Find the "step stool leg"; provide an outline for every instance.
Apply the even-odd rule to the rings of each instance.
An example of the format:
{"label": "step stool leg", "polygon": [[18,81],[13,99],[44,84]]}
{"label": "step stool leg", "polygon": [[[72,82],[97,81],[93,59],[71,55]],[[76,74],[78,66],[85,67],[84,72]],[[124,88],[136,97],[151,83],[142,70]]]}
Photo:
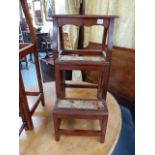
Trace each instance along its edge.
{"label": "step stool leg", "polygon": [[105,139],[106,131],[107,127],[108,115],[103,117],[102,117],[100,121],[101,129],[100,142],[103,143],[104,143]]}
{"label": "step stool leg", "polygon": [[55,140],[58,141],[59,141],[60,137],[60,135],[59,131],[61,119],[56,117],[57,116],[53,115],[54,124],[55,136]]}

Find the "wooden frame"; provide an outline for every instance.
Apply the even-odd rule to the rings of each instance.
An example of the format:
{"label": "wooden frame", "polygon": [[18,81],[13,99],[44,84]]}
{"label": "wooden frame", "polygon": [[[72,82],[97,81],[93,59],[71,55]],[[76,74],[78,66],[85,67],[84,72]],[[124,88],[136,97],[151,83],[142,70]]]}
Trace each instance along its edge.
{"label": "wooden frame", "polygon": [[[30,31],[30,35],[32,43],[30,44],[19,44],[19,61],[26,57],[29,54],[34,54],[34,63],[36,71],[37,77],[38,82],[39,90],[38,92],[26,92],[25,89],[23,81],[22,76],[20,69],[19,70],[19,103],[20,115],[22,118],[23,124],[20,129],[19,134],[20,135],[23,129],[29,130],[33,129],[33,125],[32,118],[31,118],[35,110],[40,102],[41,101],[43,107],[45,104],[42,82],[41,77],[39,63],[38,58],[38,54],[36,46],[36,41],[35,34],[32,23],[30,13],[29,15],[28,6],[26,0],[20,0],[23,11],[25,15],[26,20]],[[33,109],[29,109],[28,103],[27,96],[36,96],[38,97],[32,108]]]}
{"label": "wooden frame", "polygon": [[[103,101],[102,104],[105,108],[103,111],[98,109],[94,110],[84,109],[86,110],[70,108],[70,109],[61,108],[55,105],[53,112],[54,125],[55,129],[55,139],[59,141],[60,134],[71,135],[81,135],[96,136],[100,136],[100,142],[104,142],[108,118],[108,111],[106,107],[106,99],[109,77],[111,63],[112,47],[113,47],[112,40],[112,36],[113,30],[114,20],[118,16],[112,16],[90,15],[53,15],[53,21],[54,25],[53,38],[54,38],[52,47],[54,51],[55,75],[56,85],[56,92],[58,100],[56,103],[56,105],[59,100],[68,99],[67,102],[71,100],[68,98],[66,98],[66,91],[65,93],[67,87],[82,88],[88,88],[97,89],[97,93],[96,100],[97,104],[101,100]],[[63,36],[62,27],[67,24],[70,24],[78,26],[83,26],[83,25],[87,26],[100,25],[104,26],[105,30],[103,35],[102,46],[101,50],[64,50]],[[98,84],[96,85],[90,84],[86,85],[82,84],[66,84],[65,77],[65,70],[85,70],[94,71],[98,70],[100,73],[98,80]],[[62,119],[67,119],[97,119],[101,124],[101,130],[97,131],[89,130],[64,130],[60,129],[60,124]],[[60,50],[58,50],[58,34],[60,37]],[[106,42],[107,38],[107,47],[105,46]],[[84,104],[84,100],[80,101]],[[76,99],[76,101],[79,102],[79,99]]]}
{"label": "wooden frame", "polygon": [[[34,55],[34,59],[38,82],[39,87],[39,91],[38,92],[34,92],[26,91],[24,85],[21,72],[19,69],[19,93],[20,101],[19,105],[21,114],[20,116],[22,117],[23,123],[22,128],[21,126],[20,133],[18,134],[22,134],[21,133],[24,128],[28,130],[29,130],[33,129],[32,116],[37,107],[41,100],[42,106],[46,105],[45,104],[45,103],[43,91],[41,76],[40,71],[39,65],[38,56],[37,50],[35,44],[20,44],[19,56],[19,60],[21,60],[27,55],[33,53]],[[31,108],[33,109],[29,109],[28,103],[27,96],[37,96],[36,102],[35,102],[33,107]]]}
{"label": "wooden frame", "polygon": [[[61,134],[66,135],[83,136],[99,136],[100,138],[100,142],[104,142],[105,138],[106,131],[108,118],[108,111],[105,103],[103,103],[105,108],[102,110],[88,110],[76,109],[58,108],[56,103],[54,108],[53,111],[53,118],[54,122],[55,136],[56,141],[57,141],[61,138],[60,137]],[[95,120],[99,120],[100,124],[101,130],[90,130],[70,129],[71,130],[65,129],[61,129],[60,126],[62,119],[80,119]],[[58,102],[58,101],[59,100],[55,101]],[[83,101],[85,100],[80,100]],[[105,102],[104,100],[103,102]]]}

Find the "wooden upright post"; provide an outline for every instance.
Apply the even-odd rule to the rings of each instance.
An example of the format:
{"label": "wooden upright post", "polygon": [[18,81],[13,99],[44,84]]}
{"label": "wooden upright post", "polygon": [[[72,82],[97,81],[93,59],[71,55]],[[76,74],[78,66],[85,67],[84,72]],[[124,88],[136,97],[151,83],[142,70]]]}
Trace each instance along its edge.
{"label": "wooden upright post", "polygon": [[[28,25],[30,33],[30,38],[32,43],[36,44],[36,37],[32,22],[32,19],[30,14],[28,10],[29,10],[28,5],[26,0],[20,0],[21,5],[24,13],[25,15],[26,21]],[[30,54],[30,60],[32,63],[32,54]]]}
{"label": "wooden upright post", "polygon": [[28,5],[26,1],[27,0],[20,0],[22,8],[23,8],[23,11],[25,15],[26,21],[28,25],[30,33],[31,42],[34,43],[36,43],[36,37],[32,22],[32,20],[28,10],[30,9],[28,9]]}
{"label": "wooden upright post", "polygon": [[[79,28],[79,32],[78,45],[78,49],[83,49],[84,45],[83,46],[84,42],[84,26],[80,26]],[[84,0],[82,0],[82,2],[80,4],[79,14],[82,15],[86,14],[85,13],[85,4]]]}
{"label": "wooden upright post", "polygon": [[[46,105],[45,104],[43,89],[42,83],[40,70],[38,58],[38,54],[36,46],[36,41],[35,32],[33,28],[31,17],[29,13],[28,6],[26,0],[20,0],[23,11],[25,15],[26,20],[29,28],[31,40],[33,42],[30,44],[19,44],[19,60],[21,60],[27,56],[27,55],[32,54],[30,55],[34,54],[34,63],[36,71],[38,84],[39,90],[40,91],[36,92],[25,91],[24,85],[21,72],[19,69],[19,83],[20,105],[20,109],[22,110],[23,114],[22,116],[23,120],[24,121],[21,129],[20,132],[25,128],[26,129],[33,129],[33,125],[31,117],[41,100],[42,106]],[[27,96],[37,96],[37,100],[36,101],[31,109],[29,109],[28,104]]]}

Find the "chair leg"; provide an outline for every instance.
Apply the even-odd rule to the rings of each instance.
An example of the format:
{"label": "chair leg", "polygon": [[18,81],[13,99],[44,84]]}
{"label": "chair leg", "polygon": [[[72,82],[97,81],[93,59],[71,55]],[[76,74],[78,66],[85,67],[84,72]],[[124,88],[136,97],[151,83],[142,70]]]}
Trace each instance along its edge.
{"label": "chair leg", "polygon": [[97,91],[97,97],[98,99],[102,99],[102,95],[101,97],[102,91],[102,85],[103,77],[103,73],[102,71],[99,75],[98,79],[99,83]]}
{"label": "chair leg", "polygon": [[41,100],[42,102],[41,103],[43,107],[45,105],[45,101],[44,96],[43,89],[41,76],[39,63],[38,59],[38,55],[36,47],[35,46],[34,59],[36,72],[38,81],[39,89],[39,90],[42,94],[42,99]]}
{"label": "chair leg", "polygon": [[45,106],[45,102],[43,98],[42,97],[41,102],[42,106],[44,107]]}
{"label": "chair leg", "polygon": [[28,130],[28,128],[26,120],[23,109],[21,106],[21,103],[19,101],[19,109],[21,118],[23,123],[25,123],[25,130]]}
{"label": "chair leg", "polygon": [[66,75],[66,71],[62,71],[62,76],[61,74],[62,78],[61,77],[62,81],[62,96],[66,96],[66,94],[65,89],[66,91],[65,86]]}
{"label": "chair leg", "polygon": [[27,57],[26,59],[26,69],[28,70],[29,69],[28,64]]}
{"label": "chair leg", "polygon": [[100,142],[103,143],[104,143],[105,139],[105,137],[107,126],[108,116],[103,116],[105,117],[102,117],[100,121],[101,129]]}
{"label": "chair leg", "polygon": [[55,140],[58,141],[59,141],[60,137],[60,135],[59,131],[61,119],[56,117],[57,116],[53,115],[54,124],[55,136]]}
{"label": "chair leg", "polygon": [[60,66],[59,65],[55,65],[55,79],[56,83],[55,81],[56,87],[56,94],[58,98],[64,98],[64,94],[65,96],[63,89],[62,73],[61,69],[60,71]]}

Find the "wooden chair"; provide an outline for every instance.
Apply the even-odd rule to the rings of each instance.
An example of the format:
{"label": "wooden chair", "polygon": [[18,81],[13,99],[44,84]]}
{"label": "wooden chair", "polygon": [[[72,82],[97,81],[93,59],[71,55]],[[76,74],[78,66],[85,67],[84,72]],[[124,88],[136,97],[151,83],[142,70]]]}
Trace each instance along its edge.
{"label": "wooden chair", "polygon": [[[25,127],[26,130],[30,130],[34,128],[33,127],[32,116],[40,102],[41,102],[43,107],[45,104],[42,82],[41,77],[39,64],[37,48],[36,47],[36,41],[35,34],[32,23],[30,15],[28,10],[28,6],[26,0],[20,0],[23,11],[25,15],[26,20],[30,31],[30,35],[32,43],[24,44],[19,44],[19,61],[20,61],[28,55],[31,54],[35,55],[34,56],[34,63],[36,71],[37,79],[38,83],[39,91],[34,92],[30,91],[26,91],[24,85],[21,72],[19,68],[19,107],[20,115],[22,118],[23,123],[20,129],[19,133],[20,135],[22,131]],[[29,107],[27,97],[29,96],[36,96],[37,98],[31,110]]]}
{"label": "wooden chair", "polygon": [[[113,30],[114,20],[117,16],[88,15],[53,15],[54,28],[53,35],[53,44],[55,68],[56,92],[57,96],[57,100],[55,106],[53,110],[53,115],[55,131],[55,136],[56,140],[59,140],[60,134],[71,135],[82,135],[95,136],[99,136],[101,142],[104,142],[108,117],[108,111],[106,105],[106,98],[109,76],[111,63],[112,47],[112,36]],[[104,33],[102,43],[102,50],[91,50],[87,49],[73,50],[64,50],[63,35],[62,27],[67,24],[70,24],[78,26],[82,26],[83,25],[88,26],[99,25],[104,26]],[[80,83],[80,84],[67,83],[65,80],[65,71],[72,70],[99,71],[100,73],[98,80],[98,84],[84,84]],[[101,126],[101,130],[93,131],[95,130],[72,130],[64,129],[66,130],[60,128],[60,124],[62,119],[88,119],[92,120],[95,119],[99,120]],[[78,99],[80,98],[72,99],[66,97],[66,88],[88,88],[97,89],[97,95],[95,100],[89,100],[90,96],[86,99]],[[60,50],[58,50],[58,33],[60,37]],[[106,38],[107,40],[107,47],[106,44]]]}
{"label": "wooden chair", "polygon": [[[36,71],[38,83],[39,89],[39,91],[31,92],[33,91],[26,91],[24,85],[21,72],[19,69],[19,90],[20,104],[19,102],[20,113],[22,118],[23,124],[20,130],[20,134],[24,128],[28,130],[29,130],[33,129],[32,116],[40,102],[41,101],[43,107],[45,105],[45,101],[44,98],[42,82],[41,77],[39,63],[38,59],[38,55],[37,50],[35,44],[20,44],[19,56],[19,60],[21,60],[27,55],[31,53],[35,54],[34,55],[34,63]],[[27,97],[29,96],[36,96],[37,98],[31,110],[29,107]]]}
{"label": "wooden chair", "polygon": [[28,123],[33,123],[32,122],[31,120],[28,122],[26,117],[27,117],[25,113],[24,114],[24,109],[23,108],[25,104],[24,105],[21,99],[21,95],[19,95],[19,116],[20,116],[22,120],[22,124],[19,130],[19,136],[23,130],[23,129],[27,130],[28,128]]}

